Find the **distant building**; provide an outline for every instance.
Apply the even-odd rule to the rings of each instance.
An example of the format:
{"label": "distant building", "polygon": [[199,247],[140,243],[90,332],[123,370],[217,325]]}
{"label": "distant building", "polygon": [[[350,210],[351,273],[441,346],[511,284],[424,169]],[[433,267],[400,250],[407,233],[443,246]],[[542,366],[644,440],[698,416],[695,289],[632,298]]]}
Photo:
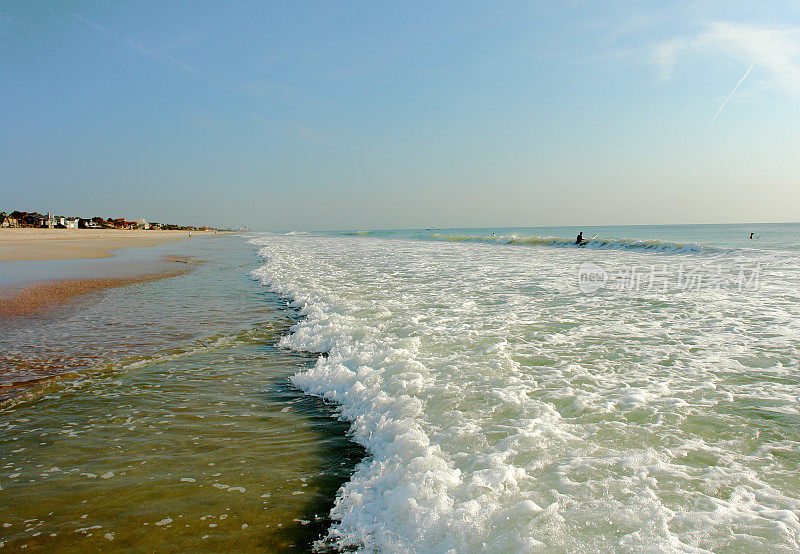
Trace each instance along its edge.
{"label": "distant building", "polygon": [[78,218],[69,218],[62,216],[56,216],[51,218],[48,222],[48,226],[49,226],[61,229],[78,229]]}
{"label": "distant building", "polygon": [[15,218],[6,215],[2,215],[0,218],[3,221],[0,221],[0,227],[6,227],[4,228],[15,227],[19,227],[19,221]]}
{"label": "distant building", "polygon": [[54,228],[56,225],[56,220],[49,212],[46,216],[35,212],[28,214],[25,219],[25,223],[30,226],[38,227],[43,228]]}
{"label": "distant building", "polygon": [[137,219],[136,224],[137,228],[142,229],[149,230],[150,228],[150,224],[143,218],[142,218],[138,220]]}
{"label": "distant building", "polygon": [[78,228],[85,229],[97,229],[102,228],[100,224],[95,221],[90,219],[80,218],[78,221]]}

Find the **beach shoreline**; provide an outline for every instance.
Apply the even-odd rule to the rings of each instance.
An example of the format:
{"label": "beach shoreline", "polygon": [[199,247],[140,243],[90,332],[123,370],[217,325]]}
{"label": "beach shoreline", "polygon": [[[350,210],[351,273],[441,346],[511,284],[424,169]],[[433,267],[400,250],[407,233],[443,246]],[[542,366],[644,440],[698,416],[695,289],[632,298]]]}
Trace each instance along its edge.
{"label": "beach shoreline", "polygon": [[114,256],[113,252],[122,248],[145,247],[183,240],[192,237],[203,237],[226,234],[216,231],[143,230],[87,229],[0,228],[0,262],[79,259],[94,259]]}
{"label": "beach shoreline", "polygon": [[[9,228],[0,229],[0,262],[15,268],[17,263],[35,262],[78,263],[82,269],[69,278],[58,278],[33,271],[29,276],[13,284],[0,284],[0,322],[14,318],[44,315],[53,308],[93,292],[182,275],[190,271],[189,259],[172,256],[148,259],[134,265],[110,260],[104,263],[104,269],[99,275],[87,265],[100,258],[117,258],[115,251],[128,248],[147,248],[161,244],[177,242],[189,237],[189,232],[183,231]],[[213,231],[191,232],[199,238],[214,235]]]}
{"label": "beach shoreline", "polygon": [[[32,274],[29,279],[9,284],[0,284],[0,329],[13,329],[34,328],[44,323],[59,320],[78,310],[87,310],[95,300],[96,295],[114,289],[182,276],[194,270],[200,262],[175,255],[146,260],[137,267],[113,259],[105,263],[105,274],[96,274],[89,265],[93,260],[78,261],[83,269],[76,277],[62,278]],[[0,403],[20,395],[38,383],[55,379],[62,379],[75,372],[63,371],[70,362],[55,365],[34,360],[13,362],[0,356]],[[69,261],[54,260],[61,265]]]}
{"label": "beach shoreline", "polygon": [[[93,292],[139,283],[143,283],[183,275],[191,270],[185,266],[179,268],[132,276],[119,276],[103,278],[68,279],[38,282],[23,285],[0,288],[0,321],[23,316],[36,316],[41,315],[49,309]],[[182,259],[173,261],[177,263],[183,263]]]}
{"label": "beach shoreline", "polygon": [[[245,271],[255,263],[253,248],[232,236],[129,251],[101,261],[20,262],[12,265],[34,272],[44,263],[46,275],[58,275],[59,268],[74,266],[87,277],[107,267],[122,274],[128,268],[177,267],[194,270],[181,277],[92,292],[74,309],[70,302],[41,318],[19,318],[0,334],[0,368],[0,409],[11,424],[0,427],[0,455],[5,499],[0,512],[5,548],[151,550],[170,543],[190,551],[220,550],[310,551],[334,523],[330,516],[338,492],[367,453],[348,437],[349,423],[339,418],[334,406],[291,385],[290,378],[300,367],[313,367],[319,355],[280,348],[279,338],[289,333],[298,316],[286,302],[249,278]],[[43,473],[40,462],[55,470]],[[270,467],[270,478],[264,479],[264,467]],[[178,256],[191,263],[178,265]]]}

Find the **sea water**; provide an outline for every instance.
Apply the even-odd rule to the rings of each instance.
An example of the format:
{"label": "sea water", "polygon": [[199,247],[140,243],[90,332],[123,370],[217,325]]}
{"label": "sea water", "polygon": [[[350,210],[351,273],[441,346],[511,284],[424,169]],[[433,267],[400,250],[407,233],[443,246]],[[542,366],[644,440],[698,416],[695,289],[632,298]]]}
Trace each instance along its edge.
{"label": "sea water", "polygon": [[[11,550],[307,550],[315,539],[319,548],[386,552],[673,551],[797,551],[800,546],[800,292],[800,225],[753,225],[518,229],[447,229],[275,234],[210,238],[147,250],[204,261],[186,275],[97,292],[39,320],[4,325],[0,332],[0,378],[37,381],[0,407],[0,544]],[[41,278],[86,273],[78,263],[39,265],[28,268]],[[573,237],[582,230],[589,243],[576,247]]]}
{"label": "sea water", "polygon": [[117,275],[121,271],[150,271],[177,264],[158,260],[175,256],[192,261],[187,274],[91,293],[37,317],[0,320],[0,421],[0,550],[59,552],[116,551],[305,551],[330,525],[329,513],[335,494],[365,452],[346,438],[347,424],[337,421],[330,406],[293,388],[287,378],[317,357],[276,346],[299,316],[247,275],[258,263],[254,248],[241,237],[218,236],[143,249],[106,260],[0,264],[14,280]]}
{"label": "sea water", "polygon": [[[280,347],[323,354],[291,378],[297,388],[335,403],[368,455],[338,493],[326,544],[369,551],[402,552],[656,551],[795,552],[800,546],[800,224],[785,225],[363,231],[322,234],[265,234],[252,240],[264,262],[252,274],[304,315],[280,341]],[[573,244],[578,230],[592,240],[581,246]]]}

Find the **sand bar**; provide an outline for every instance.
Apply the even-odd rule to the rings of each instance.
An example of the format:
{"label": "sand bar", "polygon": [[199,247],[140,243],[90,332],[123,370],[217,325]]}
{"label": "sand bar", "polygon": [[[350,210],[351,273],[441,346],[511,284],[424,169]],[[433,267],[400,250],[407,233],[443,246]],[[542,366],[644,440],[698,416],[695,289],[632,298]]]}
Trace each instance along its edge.
{"label": "sand bar", "polygon": [[[188,238],[189,231],[144,230],[79,229],[0,228],[0,262],[43,260],[82,259],[92,259],[112,256],[112,251],[122,248],[151,246],[164,243],[173,242]],[[215,231],[190,231],[193,237],[215,235]]]}

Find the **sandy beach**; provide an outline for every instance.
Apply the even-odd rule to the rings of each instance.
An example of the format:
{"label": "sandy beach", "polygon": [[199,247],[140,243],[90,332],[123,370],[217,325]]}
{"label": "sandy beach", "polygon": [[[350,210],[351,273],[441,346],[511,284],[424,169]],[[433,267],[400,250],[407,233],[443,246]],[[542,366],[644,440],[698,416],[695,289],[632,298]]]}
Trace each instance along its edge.
{"label": "sandy beach", "polygon": [[[147,230],[77,229],[0,228],[0,262],[43,260],[78,259],[92,259],[112,256],[114,250],[131,247],[143,247],[182,240],[189,237],[189,231]],[[192,231],[191,236],[196,237],[214,235],[215,231]]]}
{"label": "sandy beach", "polygon": [[[0,229],[0,270],[4,270],[0,284],[0,328],[9,329],[11,325],[33,327],[74,312],[76,306],[75,301],[96,292],[183,275],[197,267],[198,260],[155,252],[138,254],[134,263],[126,253],[113,251],[133,247],[152,247],[159,244],[181,241],[188,238],[188,231],[57,230],[24,228],[20,229]],[[44,379],[63,374],[65,368],[75,364],[68,356],[58,356],[61,362],[54,364],[33,360],[18,360],[12,363],[9,359],[0,359],[0,385],[6,394],[0,394],[0,399],[12,396],[18,392],[11,389],[18,383],[26,386]],[[56,263],[48,270],[30,265]],[[192,232],[194,239],[214,233]],[[19,267],[27,267],[21,274]],[[5,278],[16,273],[18,277]],[[66,271],[67,265],[73,269]]]}
{"label": "sandy beach", "polygon": [[[112,257],[115,250],[133,247],[148,247],[164,243],[180,241],[189,237],[189,231],[95,230],[14,228],[0,230],[0,262],[20,262],[50,260],[87,260]],[[74,278],[43,281],[35,277],[20,286],[0,286],[0,318],[40,315],[50,307],[61,304],[72,298],[95,291],[179,275],[188,271],[187,260],[180,258],[169,258],[160,261],[157,267],[150,263],[134,271],[129,266],[115,265],[112,274],[99,278]],[[214,235],[214,232],[193,232],[192,237]]]}

